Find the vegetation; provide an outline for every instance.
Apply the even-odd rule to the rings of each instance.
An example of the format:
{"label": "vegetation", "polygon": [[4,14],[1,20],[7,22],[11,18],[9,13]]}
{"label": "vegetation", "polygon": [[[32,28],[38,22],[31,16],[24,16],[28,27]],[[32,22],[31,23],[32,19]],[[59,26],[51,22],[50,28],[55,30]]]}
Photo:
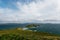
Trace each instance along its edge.
{"label": "vegetation", "polygon": [[30,25],[25,26],[29,28],[34,27],[41,26],[37,24],[28,24]]}
{"label": "vegetation", "polygon": [[1,30],[0,33],[0,40],[60,40],[60,36],[57,36],[52,34],[41,32],[35,32],[27,30],[24,30],[20,29],[20,31],[17,27],[17,29],[5,30]]}

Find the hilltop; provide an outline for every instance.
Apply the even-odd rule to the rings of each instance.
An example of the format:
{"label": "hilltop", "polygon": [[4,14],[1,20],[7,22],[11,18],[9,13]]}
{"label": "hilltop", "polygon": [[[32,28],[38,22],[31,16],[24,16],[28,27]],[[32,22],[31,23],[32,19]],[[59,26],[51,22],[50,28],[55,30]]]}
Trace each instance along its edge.
{"label": "hilltop", "polygon": [[36,32],[28,30],[22,30],[21,28],[18,28],[14,29],[4,30],[0,30],[0,40],[60,40],[60,36],[53,34],[42,32]]}

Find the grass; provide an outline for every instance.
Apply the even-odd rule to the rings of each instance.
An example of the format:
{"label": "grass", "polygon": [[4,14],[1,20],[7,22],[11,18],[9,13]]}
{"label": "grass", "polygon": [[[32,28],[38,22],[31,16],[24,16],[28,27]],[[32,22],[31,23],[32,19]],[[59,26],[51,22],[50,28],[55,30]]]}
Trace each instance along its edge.
{"label": "grass", "polygon": [[17,27],[17,29],[5,30],[1,30],[0,33],[0,40],[60,40],[60,36],[55,35],[53,34],[42,32],[37,32],[26,30],[24,30],[20,29],[20,31]]}

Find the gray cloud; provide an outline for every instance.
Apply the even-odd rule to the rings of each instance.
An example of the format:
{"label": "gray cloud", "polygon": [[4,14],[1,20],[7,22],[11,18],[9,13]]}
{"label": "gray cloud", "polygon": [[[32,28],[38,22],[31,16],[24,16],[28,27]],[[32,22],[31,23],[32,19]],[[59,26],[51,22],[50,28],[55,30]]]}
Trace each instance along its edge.
{"label": "gray cloud", "polygon": [[4,21],[13,22],[18,22],[22,23],[27,22],[36,22],[34,21],[38,22],[36,21],[40,22],[40,21],[44,22],[44,20],[58,20],[56,21],[60,20],[59,16],[60,18],[60,1],[59,3],[60,0],[42,0],[44,1],[40,0],[36,0],[32,2],[31,2],[28,4],[26,4],[22,5],[22,3],[18,1],[16,3],[16,7],[20,10],[14,10],[7,8],[0,8],[0,20]]}

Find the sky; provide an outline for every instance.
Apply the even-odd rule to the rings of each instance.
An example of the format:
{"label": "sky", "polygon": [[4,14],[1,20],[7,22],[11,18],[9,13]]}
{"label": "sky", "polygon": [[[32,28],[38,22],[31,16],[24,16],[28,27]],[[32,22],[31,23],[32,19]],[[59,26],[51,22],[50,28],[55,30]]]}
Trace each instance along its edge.
{"label": "sky", "polygon": [[36,22],[34,23],[40,22],[38,23],[43,22],[56,22],[56,21],[60,23],[59,20],[60,22],[60,0],[0,0],[0,22],[3,23],[27,23]]}

